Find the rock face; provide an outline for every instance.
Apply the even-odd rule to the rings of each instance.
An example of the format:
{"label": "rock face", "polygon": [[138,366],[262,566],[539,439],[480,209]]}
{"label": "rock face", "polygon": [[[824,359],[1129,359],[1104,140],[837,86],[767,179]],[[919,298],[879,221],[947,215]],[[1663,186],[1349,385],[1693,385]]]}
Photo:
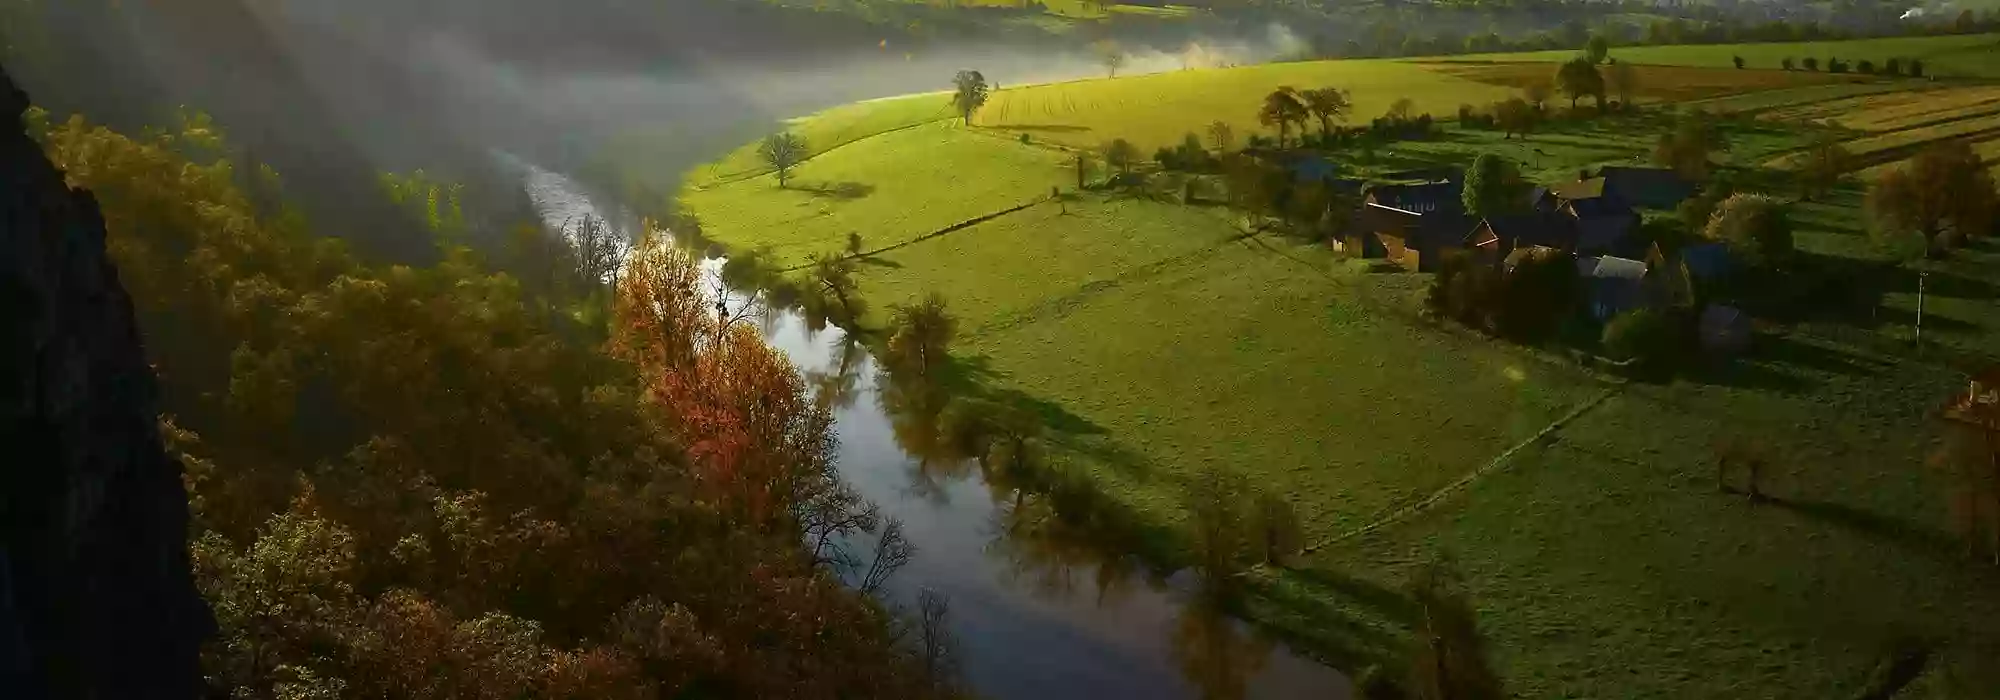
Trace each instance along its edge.
{"label": "rock face", "polygon": [[202,692],[197,647],[214,626],[192,582],[187,543],[188,511],[180,464],[165,453],[156,420],[156,384],[143,352],[131,302],[107,256],[103,218],[91,193],[71,190],[35,143],[24,134],[20,116],[29,101],[0,69],[0,259],[0,695],[9,698],[193,698]]}

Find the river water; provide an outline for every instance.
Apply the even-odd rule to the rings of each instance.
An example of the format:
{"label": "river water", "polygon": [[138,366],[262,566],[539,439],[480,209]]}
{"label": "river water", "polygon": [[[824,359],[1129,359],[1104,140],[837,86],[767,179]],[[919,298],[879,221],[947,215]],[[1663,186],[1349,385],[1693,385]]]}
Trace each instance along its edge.
{"label": "river water", "polygon": [[[766,341],[785,354],[835,408],[839,471],[846,480],[887,515],[901,520],[917,552],[880,593],[888,603],[914,612],[918,591],[929,590],[949,597],[949,621],[964,678],[979,696],[998,699],[1219,698],[1311,698],[1339,700],[1352,697],[1348,681],[1340,673],[1293,653],[1201,603],[1192,574],[1154,575],[1127,555],[1095,546],[1087,535],[1034,516],[1027,495],[989,484],[974,461],[917,457],[904,448],[878,386],[876,366],[861,345],[848,343],[837,327],[814,332],[797,313],[781,311],[761,318]],[[551,228],[588,213],[630,226],[632,217],[601,211],[581,185],[563,175],[503,156],[502,161],[520,171],[529,195]],[[709,260],[711,274],[722,261]]]}

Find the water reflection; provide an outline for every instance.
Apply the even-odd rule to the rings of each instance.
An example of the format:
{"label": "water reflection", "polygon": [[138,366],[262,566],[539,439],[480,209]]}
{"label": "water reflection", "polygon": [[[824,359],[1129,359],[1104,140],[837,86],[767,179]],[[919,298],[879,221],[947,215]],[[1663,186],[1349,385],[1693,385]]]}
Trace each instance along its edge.
{"label": "water reflection", "polygon": [[[1099,608],[1115,605],[1140,588],[1158,594],[1171,592],[1167,578],[1146,570],[1121,542],[1125,538],[1112,509],[1094,489],[1050,466],[1033,418],[995,401],[969,398],[940,382],[890,370],[884,370],[877,384],[882,406],[890,415],[899,447],[917,459],[910,469],[909,492],[943,502],[948,484],[978,474],[992,502],[985,553],[1000,563],[1010,585],[1047,600],[1068,601],[1085,594]],[[1252,679],[1265,669],[1277,644],[1228,615],[1229,587],[1199,579],[1175,618],[1169,652],[1187,681],[1206,700],[1236,700],[1246,697]]]}
{"label": "water reflection", "polygon": [[[1192,574],[1155,571],[1135,556],[1142,539],[1129,512],[1099,494],[1089,476],[1065,473],[1050,455],[1065,438],[1042,427],[1063,422],[1041,407],[970,384],[971,369],[942,373],[927,382],[905,382],[882,371],[864,343],[794,312],[768,310],[753,316],[768,340],[799,366],[820,405],[835,413],[842,475],[888,516],[903,520],[916,551],[908,567],[882,586],[881,597],[915,615],[925,597],[950,596],[949,625],[962,644],[964,674],[979,696],[998,698],[1346,697],[1344,678],[1248,631]],[[541,171],[529,184],[543,189],[565,185],[566,179]],[[579,195],[545,196],[536,201],[589,204]],[[575,213],[551,209],[544,213],[557,220]],[[722,260],[706,265],[719,278]]]}

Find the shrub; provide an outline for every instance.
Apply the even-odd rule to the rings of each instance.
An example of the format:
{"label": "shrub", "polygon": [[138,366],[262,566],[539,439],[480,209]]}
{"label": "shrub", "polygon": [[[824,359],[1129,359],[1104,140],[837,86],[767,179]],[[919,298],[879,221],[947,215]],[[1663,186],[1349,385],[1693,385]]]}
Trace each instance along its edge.
{"label": "shrub", "polygon": [[1801,62],[1804,69],[1808,71],[1815,71],[1819,70],[1819,62],[1817,58],[1813,57],[1806,57]]}
{"label": "shrub", "polygon": [[1643,373],[1654,373],[1670,369],[1682,352],[1684,335],[1680,330],[1673,313],[1649,307],[1631,310],[1614,317],[1604,328],[1602,336],[1602,348],[1605,354],[1615,360],[1632,362],[1633,367]]}
{"label": "shrub", "polygon": [[1872,61],[1865,59],[1861,59],[1856,65],[1856,71],[1860,73],[1872,75],[1876,73],[1876,67]]}
{"label": "shrub", "polygon": [[1901,59],[1892,57],[1886,60],[1881,71],[1887,75],[1895,76],[1902,74],[1902,63]]}

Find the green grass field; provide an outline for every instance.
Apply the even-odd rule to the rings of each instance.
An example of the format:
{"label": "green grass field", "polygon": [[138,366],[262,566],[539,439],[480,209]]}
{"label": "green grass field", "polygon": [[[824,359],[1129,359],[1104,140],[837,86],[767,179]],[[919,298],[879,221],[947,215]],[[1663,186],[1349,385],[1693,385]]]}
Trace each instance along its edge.
{"label": "green grass field", "polygon": [[[1292,568],[1257,572],[1249,614],[1303,649],[1351,669],[1399,650],[1408,619],[1389,589],[1412,563],[1448,550],[1464,568],[1509,689],[1519,697],[1720,698],[1841,698],[1858,691],[1888,643],[1905,634],[1952,642],[1934,666],[1945,669],[2000,645],[2000,575],[1954,557],[1936,476],[1922,466],[1935,430],[1925,413],[1959,379],[1933,362],[1879,349],[1900,347],[1915,309],[1914,279],[1885,281],[1881,296],[1762,339],[1756,357],[1661,386],[1629,384],[1544,442],[1530,445],[1471,486],[1372,534],[1329,544]],[[1562,360],[1416,320],[1423,275],[1367,272],[1319,248],[1239,235],[1230,211],[1089,192],[863,258],[859,277],[876,326],[889,305],[940,291],[961,323],[955,354],[987,385],[1056,413],[1053,458],[1090,474],[1105,493],[1159,527],[1182,521],[1188,478],[1206,467],[1231,468],[1294,502],[1311,542],[1324,542],[1423,499],[1607,390],[1604,382]],[[971,128],[939,122],[852,141],[801,166],[796,189],[779,190],[768,174],[684,190],[682,200],[712,238],[736,250],[773,245],[787,262],[840,247],[851,230],[876,250],[979,214],[1026,202],[1074,182],[1054,144],[1094,147],[1113,135],[1157,145],[1221,117],[1245,134],[1259,94],[1277,84],[1350,86],[1365,116],[1411,85],[1433,105],[1488,101],[1513,89],[1398,61],[1287,65],[1006,89]],[[1660,111],[1548,126],[1526,139],[1454,129],[1437,139],[1342,156],[1347,171],[1363,174],[1506,154],[1538,181],[1563,180],[1585,165],[1643,162],[1671,115]],[[1984,88],[1960,88],[1915,99],[1945,98],[1935,116],[1882,86],[1923,87],[1916,81],[1799,85],[1787,77],[1758,92],[1692,102],[1740,113],[1818,107],[1881,127],[1879,153],[1988,128]],[[1992,244],[1931,265],[1925,339],[1964,354],[2000,350],[1999,251]],[[1798,247],[1832,260],[1873,260],[1856,188],[1798,207]],[[1781,456],[1767,487],[1781,501],[1754,506],[1715,488],[1710,445],[1725,434],[1759,439]],[[1814,133],[1790,120],[1729,120],[1730,166],[1763,164],[1804,147]],[[851,133],[923,122],[915,102],[892,101],[795,124],[804,133]],[[836,183],[864,185],[865,197],[833,197]]]}
{"label": "green grass field", "polygon": [[[804,140],[811,154],[818,155],[861,139],[922,124],[953,119],[955,115],[946,93],[922,93],[849,104],[788,121],[787,129]],[[724,158],[696,169],[685,178],[690,185],[703,186],[739,179],[768,172],[769,168],[758,155],[758,143],[751,143],[737,149]]]}
{"label": "green grass field", "polygon": [[1216,120],[1230,124],[1239,141],[1254,133],[1276,134],[1258,124],[1256,117],[1262,97],[1279,86],[1302,88],[1336,87],[1351,91],[1355,107],[1345,122],[1365,122],[1383,114],[1399,97],[1413,99],[1416,112],[1452,116],[1459,104],[1487,104],[1514,94],[1511,89],[1449,76],[1414,63],[1370,60],[1291,63],[1161,73],[1108,80],[1088,80],[1008,88],[997,92],[973,121],[980,126],[1074,147],[1095,148],[1117,137],[1130,140],[1148,154],[1157,147],[1178,144],[1188,132],[1205,136],[1207,126]]}
{"label": "green grass field", "polygon": [[[2000,35],[1955,35],[1926,37],[1900,37],[1831,41],[1742,44],[1614,47],[1611,54],[1620,60],[1641,64],[1733,68],[1733,57],[1742,56],[1748,68],[1779,69],[1784,58],[1793,58],[1795,62],[1808,56],[1818,58],[1822,64],[1834,57],[1850,61],[1871,60],[1879,66],[1891,58],[1924,60],[1929,74],[1945,77],[2000,77]],[[1567,60],[1575,56],[1577,51],[1543,51],[1459,56],[1453,60],[1480,60],[1506,62],[1551,62]]]}
{"label": "green grass field", "polygon": [[1074,181],[1056,152],[1024,147],[943,121],[877,136],[864,148],[839,149],[811,159],[795,169],[790,186],[780,189],[773,173],[706,186],[691,186],[682,194],[681,204],[706,222],[705,235],[726,246],[741,248],[770,246],[784,264],[800,264],[811,254],[842,250],[850,233],[860,234],[868,250],[901,243],[960,222],[1049,196],[1050,187]]}

